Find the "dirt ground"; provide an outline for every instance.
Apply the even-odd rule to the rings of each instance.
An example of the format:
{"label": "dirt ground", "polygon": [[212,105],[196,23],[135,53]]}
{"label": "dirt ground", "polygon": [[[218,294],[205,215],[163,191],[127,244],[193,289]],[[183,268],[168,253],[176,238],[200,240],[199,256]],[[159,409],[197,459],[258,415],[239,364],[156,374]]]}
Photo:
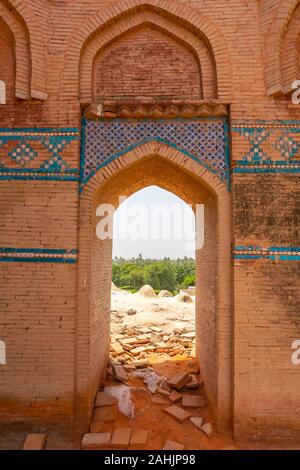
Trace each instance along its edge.
{"label": "dirt ground", "polygon": [[[152,327],[150,326],[161,327],[166,332],[171,332],[177,328],[181,329],[187,327],[193,331],[195,327],[195,305],[194,301],[190,302],[180,302],[174,297],[147,297],[143,296],[138,293],[132,294],[125,291],[124,290],[112,290],[111,307],[112,311],[111,322],[111,332],[112,336],[120,331],[122,325],[141,327]],[[126,313],[132,309],[137,311],[133,316]]]}

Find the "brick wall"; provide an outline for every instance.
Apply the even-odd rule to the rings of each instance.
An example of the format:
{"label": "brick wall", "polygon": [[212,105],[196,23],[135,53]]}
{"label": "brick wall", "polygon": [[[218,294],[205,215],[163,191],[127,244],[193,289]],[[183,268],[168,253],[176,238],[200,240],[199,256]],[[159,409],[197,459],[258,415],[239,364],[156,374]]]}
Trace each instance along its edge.
{"label": "brick wall", "polygon": [[[235,260],[235,307],[236,311],[235,322],[235,433],[240,436],[247,436],[249,427],[253,428],[253,439],[264,439],[267,431],[269,439],[278,440],[278,435],[295,442],[299,439],[297,403],[299,398],[299,372],[291,360],[293,341],[299,336],[300,326],[298,310],[300,289],[296,280],[299,276],[299,261],[279,261],[261,260]],[[235,239],[237,245],[246,245],[245,241],[262,246],[293,246],[299,238],[299,200],[298,177],[278,175],[245,175],[235,179],[234,215],[235,219]]]}
{"label": "brick wall", "polygon": [[[73,419],[74,393],[74,364],[75,358],[74,345],[75,323],[76,265],[53,262],[18,262],[16,258],[14,262],[0,262],[1,275],[0,300],[0,334],[6,345],[7,365],[1,368],[1,376],[0,387],[1,403],[0,409],[1,421],[11,420],[16,421],[37,418],[45,422],[59,421],[71,427]],[[76,184],[62,184],[58,182],[2,181],[0,189],[1,223],[0,246],[13,249],[72,249],[77,247],[76,225],[77,221],[77,197]],[[6,409],[12,410],[10,415]]]}
{"label": "brick wall", "polygon": [[200,359],[200,367],[207,388],[207,392],[214,409],[216,410],[218,401],[218,340],[217,335],[218,313],[217,299],[218,283],[217,257],[218,249],[217,227],[218,223],[217,208],[217,202],[212,195],[204,203],[204,216],[205,220],[204,235],[204,247],[196,253],[197,279],[197,286],[196,297],[198,315],[196,324],[197,332],[197,355]]}
{"label": "brick wall", "polygon": [[[217,97],[230,103],[232,134],[232,193],[224,193],[218,200],[218,210],[212,213],[210,228],[217,213],[218,265],[233,268],[234,285],[229,274],[224,274],[214,297],[214,274],[212,252],[213,232],[207,231],[210,247],[204,264],[209,280],[201,301],[208,318],[203,327],[220,338],[216,348],[217,367],[214,354],[206,362],[217,403],[223,402],[222,392],[234,386],[234,398],[226,404],[227,413],[233,403],[236,436],[298,438],[299,418],[299,369],[290,363],[290,344],[299,337],[299,324],[296,310],[298,263],[286,257],[254,256],[236,258],[233,263],[221,250],[230,240],[233,246],[299,247],[296,164],[299,160],[299,109],[291,105],[289,96],[272,94],[272,87],[280,86],[281,64],[289,34],[299,27],[294,11],[298,2],[291,0],[238,1],[234,0],[178,0],[173,2],[150,0],[148,9],[136,0],[132,0],[133,9],[129,11],[124,2],[94,0],[54,2],[4,0],[0,12],[7,26],[1,25],[1,65],[0,74],[8,75],[9,104],[0,107],[0,127],[49,128],[80,127],[82,111],[79,98],[83,83],[83,104],[87,105],[93,77],[92,68],[98,69],[97,81],[98,92],[127,97],[132,91],[132,83],[125,86],[118,78],[119,70],[131,71],[130,80],[134,79],[134,95],[141,90],[155,96],[167,93],[191,96],[201,80],[195,78],[197,49],[202,75],[202,87],[208,82],[206,98]],[[114,173],[116,162],[102,170],[101,175],[78,195],[79,185],[75,177],[66,181],[66,171],[79,169],[80,155],[78,141],[59,154],[68,165],[55,174],[59,181],[48,179],[35,181],[30,177],[1,178],[1,222],[0,248],[77,249],[77,232],[80,226],[79,261],[77,266],[58,263],[0,262],[4,281],[1,285],[1,336],[7,341],[8,364],[0,367],[1,404],[13,419],[20,419],[25,412],[30,416],[56,416],[53,410],[71,416],[75,408],[83,429],[87,426],[86,418],[107,351],[99,349],[99,340],[108,328],[106,322],[103,330],[95,319],[100,311],[108,311],[108,292],[99,300],[100,281],[91,270],[89,238],[93,225],[90,195]],[[148,69],[149,50],[155,44],[160,45],[152,75],[140,87],[136,86],[136,71],[129,67],[128,56],[116,69],[115,62],[125,47],[133,57],[141,56],[141,48],[146,47],[147,56],[138,61],[144,71]],[[27,167],[18,168],[8,155],[20,140],[20,135],[15,142],[0,144],[1,166],[22,170],[37,168],[49,155],[35,139],[29,141],[40,156]],[[138,29],[119,38],[117,29],[138,20],[138,15],[145,15],[158,25],[161,21],[172,34],[140,24]],[[222,238],[221,201],[227,199],[227,213],[231,196],[235,213],[231,224],[226,218],[227,236]],[[103,250],[95,259],[95,271],[108,276],[108,251]],[[172,190],[188,191],[187,183],[172,184],[170,173],[165,171],[160,182]],[[254,165],[253,150],[260,148],[268,156],[266,169]],[[258,136],[257,127],[262,127],[270,136],[261,145],[251,139]],[[185,155],[176,160],[181,169],[188,164],[192,173],[198,171]],[[43,395],[49,369],[59,379],[52,381],[48,395]],[[286,157],[286,170],[270,171],[271,166]],[[153,174],[149,171],[138,179],[141,187],[149,183]],[[97,46],[104,33],[111,36],[104,50]],[[295,130],[289,131],[289,124],[280,125],[279,120],[296,121]],[[37,336],[38,351],[26,342]],[[22,91],[22,99],[12,99],[12,90]],[[234,370],[230,381],[231,350],[234,352]],[[234,129],[242,126],[251,130],[248,136]],[[288,137],[297,143],[279,143],[280,137]],[[132,154],[119,164],[123,167],[132,162]],[[37,100],[31,88],[46,95]],[[176,80],[169,81],[170,67],[176,74]],[[217,316],[212,313],[211,305],[217,300]],[[208,180],[198,187],[207,189],[212,183]],[[215,349],[213,340],[207,344],[207,351]],[[89,66],[84,60],[87,51],[91,55]],[[91,299],[89,288],[92,281],[95,289]],[[296,52],[300,43],[297,39],[292,45]],[[235,328],[233,349],[231,329],[232,324]],[[199,42],[207,48],[201,56]],[[14,403],[6,401],[7,395],[14,396]],[[32,406],[27,403],[41,403],[41,408]],[[54,342],[50,351],[49,338]],[[226,300],[220,301],[220,291]],[[100,359],[97,371],[97,354]]]}
{"label": "brick wall", "polygon": [[95,69],[95,97],[125,97],[134,97],[143,96],[150,97],[157,96],[162,98],[173,97],[190,97],[201,98],[201,87],[199,69],[196,59],[190,51],[167,36],[153,29],[144,27],[115,42],[96,58]]}

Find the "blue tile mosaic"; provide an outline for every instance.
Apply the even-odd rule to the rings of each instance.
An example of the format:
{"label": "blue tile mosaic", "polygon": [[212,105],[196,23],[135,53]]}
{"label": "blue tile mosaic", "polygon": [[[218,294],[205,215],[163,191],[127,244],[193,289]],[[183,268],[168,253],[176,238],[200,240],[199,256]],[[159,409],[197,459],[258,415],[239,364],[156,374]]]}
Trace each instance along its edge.
{"label": "blue tile mosaic", "polygon": [[122,119],[109,119],[111,120],[83,121],[83,134],[81,168],[81,183],[83,187],[97,171],[114,159],[134,148],[150,141],[162,142],[177,149],[201,164],[215,174],[223,181],[229,182],[228,139],[227,123],[223,120],[185,119],[130,120]]}
{"label": "blue tile mosaic", "polygon": [[[63,157],[63,152],[71,142],[80,140],[80,131],[76,128],[26,128],[22,129],[0,128],[0,180],[36,180],[79,181],[79,170],[70,166]],[[29,167],[32,160],[37,162],[35,168]],[[10,158],[14,165],[9,164],[8,158]],[[38,149],[46,149],[45,153]]]}
{"label": "blue tile mosaic", "polygon": [[78,253],[77,249],[65,250],[67,249],[54,249],[32,248],[24,248],[0,247],[0,262],[25,262],[54,263],[75,264],[77,261],[77,257]]}
{"label": "blue tile mosaic", "polygon": [[233,258],[239,260],[248,260],[267,259],[275,261],[296,261],[300,260],[300,247],[277,247],[273,246],[273,247],[264,248],[259,246],[248,245],[246,246],[236,246],[233,251]]}
{"label": "blue tile mosaic", "polygon": [[245,154],[241,160],[235,161],[233,172],[236,173],[300,173],[300,161],[299,157],[300,143],[300,121],[273,121],[233,121],[232,126],[232,134],[237,133],[247,142],[249,149]]}

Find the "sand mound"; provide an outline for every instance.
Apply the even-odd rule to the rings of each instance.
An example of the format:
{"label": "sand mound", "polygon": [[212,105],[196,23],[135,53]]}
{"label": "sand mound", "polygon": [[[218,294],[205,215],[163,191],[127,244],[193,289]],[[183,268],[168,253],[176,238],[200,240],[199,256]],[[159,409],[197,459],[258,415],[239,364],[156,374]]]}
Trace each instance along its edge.
{"label": "sand mound", "polygon": [[149,285],[143,285],[137,293],[145,297],[156,297],[156,294],[153,288]]}
{"label": "sand mound", "polygon": [[161,290],[158,295],[158,297],[162,298],[167,297],[173,297],[172,293],[167,290]]}
{"label": "sand mound", "polygon": [[111,285],[111,289],[112,293],[114,291],[120,291],[123,289],[118,288],[112,281]]}
{"label": "sand mound", "polygon": [[193,301],[190,295],[189,295],[185,293],[179,293],[176,297],[175,295],[175,299],[180,302],[192,303]]}

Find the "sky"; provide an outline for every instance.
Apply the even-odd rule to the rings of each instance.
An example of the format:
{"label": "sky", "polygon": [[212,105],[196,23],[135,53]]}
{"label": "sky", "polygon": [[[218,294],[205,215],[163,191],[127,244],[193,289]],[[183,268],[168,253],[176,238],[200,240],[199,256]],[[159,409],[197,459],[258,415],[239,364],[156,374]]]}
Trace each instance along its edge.
{"label": "sky", "polygon": [[166,257],[173,259],[182,258],[185,256],[194,258],[195,254],[195,218],[192,209],[182,200],[173,194],[156,186],[149,186],[135,193],[125,201],[121,203],[114,215],[114,230],[113,257],[122,257],[128,259],[141,255],[145,258],[162,259]]}

